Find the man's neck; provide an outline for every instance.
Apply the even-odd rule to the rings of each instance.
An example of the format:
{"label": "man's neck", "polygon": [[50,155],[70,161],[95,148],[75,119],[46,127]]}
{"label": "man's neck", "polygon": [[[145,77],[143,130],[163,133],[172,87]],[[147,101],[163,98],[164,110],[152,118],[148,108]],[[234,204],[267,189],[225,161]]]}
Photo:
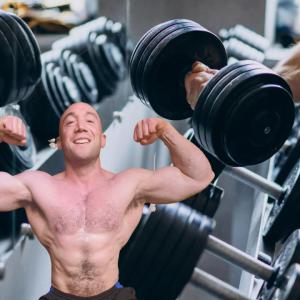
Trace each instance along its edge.
{"label": "man's neck", "polygon": [[105,171],[101,168],[100,158],[99,157],[96,161],[92,161],[87,163],[78,164],[78,163],[74,164],[74,163],[66,161],[66,169],[64,173],[65,177],[65,180],[71,182],[75,185],[79,187],[86,188],[84,187],[89,188],[89,186],[93,185],[94,182],[100,179],[104,179],[105,175]]}

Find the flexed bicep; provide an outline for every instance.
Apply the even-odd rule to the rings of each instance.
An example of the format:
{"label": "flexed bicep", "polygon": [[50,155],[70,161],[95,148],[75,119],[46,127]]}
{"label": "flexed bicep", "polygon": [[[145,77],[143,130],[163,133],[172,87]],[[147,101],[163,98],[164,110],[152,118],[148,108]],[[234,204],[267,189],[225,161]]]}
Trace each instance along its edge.
{"label": "flexed bicep", "polygon": [[205,188],[210,182],[211,177],[206,180],[205,177],[202,181],[198,181],[191,178],[182,173],[177,167],[162,167],[155,171],[143,170],[142,180],[137,188],[136,193],[136,197],[139,198],[144,199],[144,202],[156,204],[167,204],[176,202],[181,201],[199,192]]}

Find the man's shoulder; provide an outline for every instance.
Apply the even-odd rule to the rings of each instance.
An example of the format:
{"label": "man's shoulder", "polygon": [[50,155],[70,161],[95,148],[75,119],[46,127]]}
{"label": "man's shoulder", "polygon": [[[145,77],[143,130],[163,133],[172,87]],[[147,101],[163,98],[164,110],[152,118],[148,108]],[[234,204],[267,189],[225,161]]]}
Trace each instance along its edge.
{"label": "man's shoulder", "polygon": [[138,184],[145,179],[150,176],[153,172],[146,169],[140,168],[130,168],[122,171],[117,174],[116,174],[115,178],[118,179],[123,179],[129,181],[134,182],[137,184]]}
{"label": "man's shoulder", "polygon": [[29,170],[14,176],[19,179],[19,180],[26,184],[39,184],[42,182],[48,181],[53,179],[53,177],[47,173],[42,171]]}
{"label": "man's shoulder", "polygon": [[130,169],[126,169],[122,171],[115,175],[120,176],[118,175],[123,176],[141,176],[151,174],[149,173],[153,172],[146,169],[140,168],[128,168]]}

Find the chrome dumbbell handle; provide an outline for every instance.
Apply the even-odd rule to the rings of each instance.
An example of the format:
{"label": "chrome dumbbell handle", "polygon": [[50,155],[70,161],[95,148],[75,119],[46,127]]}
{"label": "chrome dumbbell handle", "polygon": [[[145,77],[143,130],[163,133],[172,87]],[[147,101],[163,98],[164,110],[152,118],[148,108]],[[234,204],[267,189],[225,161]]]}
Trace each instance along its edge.
{"label": "chrome dumbbell handle", "polygon": [[199,287],[204,290],[208,292],[210,294],[220,299],[227,300],[251,300],[251,299],[242,294],[239,290],[226,283],[211,275],[197,268],[195,268],[191,278],[190,283],[197,287]]}
{"label": "chrome dumbbell handle", "polygon": [[245,168],[241,167],[234,167],[226,166],[224,170],[225,173],[238,180],[246,184],[267,194],[271,197],[277,200],[279,200],[281,196],[285,193],[285,188],[284,190],[281,186],[274,182],[268,180]]}
{"label": "chrome dumbbell handle", "polygon": [[2,262],[0,262],[0,280],[4,278],[5,268],[5,264]]}
{"label": "chrome dumbbell handle", "polygon": [[31,240],[34,239],[34,233],[30,225],[31,224],[23,223],[21,225],[21,235],[26,236]]}
{"label": "chrome dumbbell handle", "polygon": [[266,281],[268,281],[274,277],[275,273],[275,269],[272,267],[258,260],[246,253],[210,235],[208,238],[207,243],[205,249],[209,252],[228,262],[233,264],[250,273]]}

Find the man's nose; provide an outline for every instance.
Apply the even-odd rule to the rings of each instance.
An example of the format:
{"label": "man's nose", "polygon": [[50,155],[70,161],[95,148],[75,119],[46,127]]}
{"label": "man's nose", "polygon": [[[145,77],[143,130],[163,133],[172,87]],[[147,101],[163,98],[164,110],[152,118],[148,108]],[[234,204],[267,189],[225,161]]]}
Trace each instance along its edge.
{"label": "man's nose", "polygon": [[82,120],[78,120],[77,122],[76,131],[80,131],[79,132],[83,131],[87,131],[85,125],[84,121]]}

